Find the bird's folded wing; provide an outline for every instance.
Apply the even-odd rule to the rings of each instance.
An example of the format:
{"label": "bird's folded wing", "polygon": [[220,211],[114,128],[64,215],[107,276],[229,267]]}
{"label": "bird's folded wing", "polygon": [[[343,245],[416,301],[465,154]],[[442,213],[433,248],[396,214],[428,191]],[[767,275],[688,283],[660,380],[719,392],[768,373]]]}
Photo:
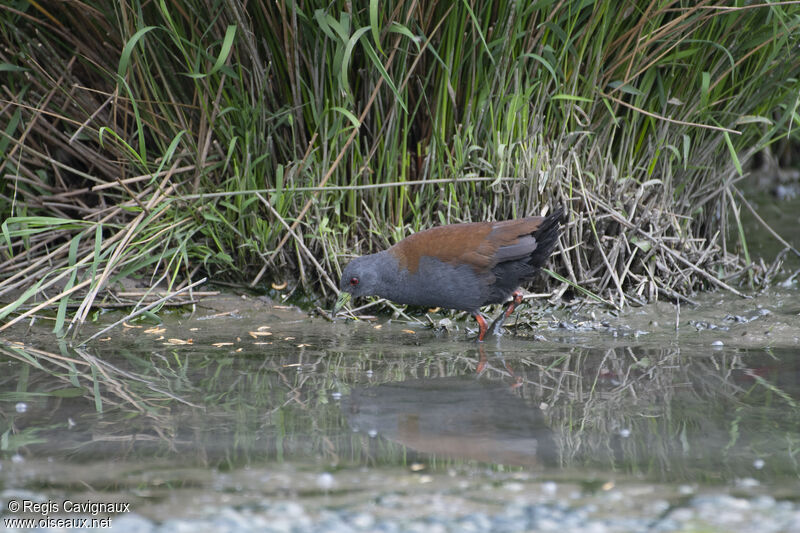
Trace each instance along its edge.
{"label": "bird's folded wing", "polygon": [[537,239],[531,234],[539,228],[545,219],[537,216],[495,223],[491,232],[486,238],[496,246],[494,253],[494,260],[495,264],[507,261],[522,259],[531,255],[537,247]]}
{"label": "bird's folded wing", "polygon": [[419,262],[422,257],[431,257],[447,263],[471,265],[475,271],[488,273],[499,262],[524,258],[532,253],[537,247],[536,239],[531,235],[541,224],[544,219],[540,217],[530,217],[521,219],[499,222],[483,222],[459,224],[436,227],[410,236],[388,250],[395,257],[401,267],[413,274],[419,267]]}

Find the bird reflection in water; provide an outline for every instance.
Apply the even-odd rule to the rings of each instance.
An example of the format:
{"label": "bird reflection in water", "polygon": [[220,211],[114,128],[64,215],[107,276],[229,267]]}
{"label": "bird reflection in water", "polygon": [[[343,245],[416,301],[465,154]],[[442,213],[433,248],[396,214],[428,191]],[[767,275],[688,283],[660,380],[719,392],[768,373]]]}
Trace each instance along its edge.
{"label": "bird reflection in water", "polygon": [[[479,361],[476,367],[476,374],[480,376],[484,374],[490,368],[489,364],[489,360],[486,353],[484,345],[478,343],[477,347],[479,355]],[[509,377],[513,379],[511,387],[513,389],[521,386],[523,382],[521,377],[515,374],[510,364],[506,362],[502,354],[499,354],[494,357],[502,364]]]}
{"label": "bird reflection in water", "polygon": [[447,457],[518,466],[553,465],[557,462],[558,453],[552,431],[546,423],[542,411],[511,391],[507,383],[471,376],[454,376],[444,378],[416,379],[382,384],[377,386],[353,388],[350,395],[342,400],[342,409],[350,425],[354,430],[377,435],[423,453]]}

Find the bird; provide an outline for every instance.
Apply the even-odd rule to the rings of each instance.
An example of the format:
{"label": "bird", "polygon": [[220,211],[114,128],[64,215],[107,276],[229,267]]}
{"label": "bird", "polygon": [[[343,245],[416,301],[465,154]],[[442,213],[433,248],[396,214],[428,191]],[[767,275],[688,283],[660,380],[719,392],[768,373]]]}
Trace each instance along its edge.
{"label": "bird", "polygon": [[339,286],[340,292],[332,312],[333,318],[350,299],[365,296],[377,296],[402,304],[431,307],[438,307],[467,311],[475,318],[479,326],[478,341],[483,342],[490,328],[479,309],[485,305],[503,303],[511,299],[503,313],[492,323],[491,333],[498,335],[504,321],[522,301],[523,293],[519,289],[520,284],[531,280],[550,256],[558,241],[563,210],[559,208],[547,216],[532,216],[504,221],[460,223],[435,227],[410,235],[384,251],[355,258],[344,268]]}

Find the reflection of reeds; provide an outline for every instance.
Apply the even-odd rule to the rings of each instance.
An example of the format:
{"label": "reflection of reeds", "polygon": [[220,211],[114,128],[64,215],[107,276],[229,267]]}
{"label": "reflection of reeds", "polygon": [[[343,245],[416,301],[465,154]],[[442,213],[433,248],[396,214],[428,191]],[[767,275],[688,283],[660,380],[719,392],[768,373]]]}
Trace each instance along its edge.
{"label": "reflection of reeds", "polygon": [[[128,441],[143,440],[157,440],[169,444],[174,438],[168,424],[169,405],[164,400],[170,400],[197,408],[198,406],[160,387],[165,386],[162,373],[160,378],[124,370],[81,349],[71,349],[61,344],[61,355],[14,342],[5,342],[0,347],[0,354],[30,366],[38,372],[34,380],[31,374],[28,385],[36,383],[36,390],[16,391],[24,397],[27,393],[33,398],[40,396],[60,398],[81,396],[92,404],[95,412],[119,416],[122,420],[132,415],[147,420],[145,433],[139,433],[113,436],[100,433],[92,435],[91,440],[85,444],[110,440]],[[117,433],[124,425],[114,429]]]}
{"label": "reflection of reeds", "polygon": [[[74,352],[79,358],[71,357],[42,350],[16,342],[5,342],[0,348],[4,355],[32,365],[65,383],[82,387],[92,396],[98,412],[103,412],[103,405],[132,408],[142,413],[155,414],[159,405],[142,396],[140,392],[131,392],[131,385],[138,384],[159,396],[164,396],[193,407],[200,407],[159,387],[154,379],[150,379],[140,374],[127,371],[92,355],[82,348],[70,349],[62,345],[62,351],[67,353]],[[64,376],[58,369],[69,372]]]}
{"label": "reflection of reeds", "polygon": [[[678,348],[654,349],[621,347],[602,350],[574,350],[555,367],[527,358],[519,362],[525,367],[525,390],[535,393],[535,403],[544,402],[547,416],[561,441],[563,465],[618,469],[622,472],[643,474],[663,479],[717,481],[758,474],[752,465],[758,458],[771,457],[772,468],[782,475],[794,476],[798,469],[791,455],[797,435],[792,429],[800,419],[800,411],[791,396],[769,380],[759,377],[746,389],[734,377],[749,375],[741,355],[688,356]],[[784,422],[780,427],[763,428],[762,419],[775,417],[778,412]],[[772,394],[782,398],[782,406],[771,407],[763,402]]]}
{"label": "reflection of reeds", "polygon": [[[799,383],[786,383],[786,369],[769,370],[775,360],[767,355],[721,352],[703,356],[673,347],[539,348],[533,353],[502,360],[491,354],[485,373],[474,376],[480,350],[426,352],[414,345],[376,346],[365,352],[359,347],[321,351],[313,348],[230,351],[208,350],[198,341],[194,345],[128,349],[122,344],[114,348],[114,357],[93,350],[65,348],[59,354],[7,342],[0,349],[1,354],[18,362],[13,368],[17,374],[0,382],[6,389],[22,380],[27,385],[18,393],[68,399],[76,413],[102,413],[102,417],[84,416],[81,425],[89,433],[71,438],[71,452],[94,455],[127,453],[162,456],[192,463],[233,466],[253,461],[324,461],[326,465],[353,464],[406,465],[420,458],[433,467],[464,464],[469,458],[425,457],[399,444],[349,429],[335,396],[347,397],[352,387],[367,388],[382,384],[412,380],[424,387],[424,380],[460,376],[464,379],[495,381],[520,400],[520,410],[540,410],[556,441],[563,469],[616,471],[644,476],[651,479],[724,481],[744,476],[757,477],[751,465],[762,457],[772,477],[795,477],[799,419],[796,397]],[[65,428],[52,428],[53,421],[45,418],[38,433],[16,423],[0,433],[19,436],[19,446],[59,447]],[[291,344],[308,340],[298,336]],[[509,377],[504,361],[514,372]]]}

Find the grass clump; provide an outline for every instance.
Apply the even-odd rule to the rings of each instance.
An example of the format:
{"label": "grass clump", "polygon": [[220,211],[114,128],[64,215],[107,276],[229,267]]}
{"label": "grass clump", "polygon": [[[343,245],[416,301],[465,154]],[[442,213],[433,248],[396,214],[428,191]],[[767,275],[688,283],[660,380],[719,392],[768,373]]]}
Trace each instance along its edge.
{"label": "grass clump", "polygon": [[136,275],[146,287],[178,291],[206,277],[258,286],[287,279],[309,296],[330,299],[342,261],[389,245],[409,233],[440,223],[520,217],[557,204],[568,206],[569,221],[551,269],[562,277],[557,293],[577,285],[621,306],[658,297],[678,298],[700,288],[718,287],[740,293],[739,281],[763,282],[738,220],[742,202],[737,190],[753,155],[781,139],[797,137],[800,8],[794,3],[737,6],[719,2],[636,1],[622,6],[609,2],[369,2],[224,4],[208,1],[106,3],[87,0],[49,6],[19,1],[0,8],[0,67],[4,72],[0,153],[3,250],[0,260],[0,317],[11,322],[53,308],[58,333],[76,330],[119,283]]}

